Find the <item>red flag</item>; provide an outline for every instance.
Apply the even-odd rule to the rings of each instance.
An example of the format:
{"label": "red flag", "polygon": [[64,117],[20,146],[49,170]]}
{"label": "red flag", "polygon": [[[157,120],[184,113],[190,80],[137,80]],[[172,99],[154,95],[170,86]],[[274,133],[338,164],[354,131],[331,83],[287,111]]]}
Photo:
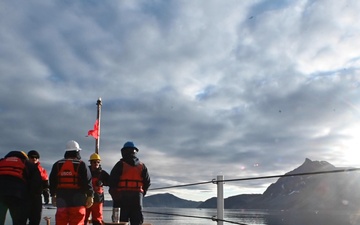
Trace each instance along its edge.
{"label": "red flag", "polygon": [[99,137],[99,121],[98,119],[95,121],[94,128],[93,130],[89,130],[88,132],[88,136],[92,136],[96,139],[100,138]]}

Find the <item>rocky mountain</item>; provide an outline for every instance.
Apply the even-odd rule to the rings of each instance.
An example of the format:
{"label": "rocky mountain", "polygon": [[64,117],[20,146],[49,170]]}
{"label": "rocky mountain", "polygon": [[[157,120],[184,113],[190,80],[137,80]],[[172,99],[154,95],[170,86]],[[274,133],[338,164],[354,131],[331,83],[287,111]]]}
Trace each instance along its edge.
{"label": "rocky mountain", "polygon": [[[263,194],[243,194],[229,197],[223,200],[225,208],[233,209],[237,208],[248,209],[289,209],[312,210],[339,210],[343,209],[348,210],[358,210],[360,206],[360,176],[360,172],[346,172],[328,173],[316,174],[322,171],[330,171],[347,169],[351,168],[344,168],[336,167],[329,163],[324,161],[313,161],[306,158],[304,163],[295,169],[289,172],[268,187]],[[199,202],[182,199],[167,193],[165,194],[160,194],[144,197],[144,207],[167,207],[190,208],[216,208],[217,201],[216,197],[211,198],[203,202]],[[299,175],[291,176],[293,174],[305,174],[307,175]]]}
{"label": "rocky mountain", "polygon": [[[268,187],[263,194],[257,195],[239,195],[230,197],[224,200],[224,204],[225,208],[264,209],[289,209],[318,210],[331,209],[338,210],[342,209],[351,210],[355,210],[359,209],[360,203],[360,195],[357,190],[360,188],[360,172],[343,172],[316,174],[317,172],[326,171],[332,171],[349,169],[351,168],[344,168],[336,167],[329,163],[324,161],[313,161],[305,158],[305,162],[297,168],[285,174],[286,176],[280,178]],[[206,208],[212,208],[216,207],[216,198],[212,198],[199,205],[199,207]],[[291,174],[302,174],[305,173],[309,175],[291,176]]]}
{"label": "rocky mountain", "polygon": [[[360,195],[357,190],[360,188],[360,176],[359,172],[340,172],[336,173],[332,173],[314,174],[299,176],[280,177],[276,183],[271,184],[257,201],[254,205],[257,208],[297,209],[321,210],[322,209],[358,209],[360,202]],[[287,175],[305,173],[324,171],[330,171],[346,169],[351,169],[349,168],[342,168],[336,167],[329,163],[324,161],[311,161],[310,159],[306,159],[304,163],[299,167],[287,173]]]}

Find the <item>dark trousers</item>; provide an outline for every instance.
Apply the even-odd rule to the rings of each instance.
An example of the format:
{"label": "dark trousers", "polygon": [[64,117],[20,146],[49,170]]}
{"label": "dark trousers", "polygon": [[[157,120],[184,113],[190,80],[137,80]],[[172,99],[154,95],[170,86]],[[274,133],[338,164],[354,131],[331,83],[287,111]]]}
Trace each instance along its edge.
{"label": "dark trousers", "polygon": [[26,225],[27,215],[25,210],[24,209],[27,205],[26,200],[18,198],[11,196],[0,196],[0,225],[4,225],[5,224],[6,214],[8,209],[12,218],[13,224],[14,225]]}
{"label": "dark trousers", "polygon": [[143,216],[141,208],[130,208],[124,207],[120,209],[120,221],[123,222],[128,222],[130,219],[130,224],[133,225],[139,225],[143,224]]}
{"label": "dark trousers", "polygon": [[36,195],[35,197],[34,195],[29,206],[29,214],[28,212],[29,225],[39,225],[41,220],[42,210],[42,196],[40,195]]}
{"label": "dark trousers", "polygon": [[44,203],[47,204],[49,204],[49,201],[50,195],[48,190],[43,190],[42,194],[43,194],[44,199]]}
{"label": "dark trousers", "polygon": [[143,222],[144,218],[142,212],[143,198],[143,194],[138,192],[130,191],[123,191],[117,194],[117,196],[113,197],[113,207],[116,208],[121,208],[120,211],[120,221],[123,222],[130,222],[131,225],[141,225]]}

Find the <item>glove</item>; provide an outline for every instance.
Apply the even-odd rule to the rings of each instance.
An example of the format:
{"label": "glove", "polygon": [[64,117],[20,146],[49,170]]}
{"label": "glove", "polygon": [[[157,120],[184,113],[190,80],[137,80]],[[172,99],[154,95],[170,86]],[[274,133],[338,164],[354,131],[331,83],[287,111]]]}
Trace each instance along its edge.
{"label": "glove", "polygon": [[86,199],[86,203],[85,206],[86,208],[90,208],[93,204],[93,197],[92,196],[88,196]]}
{"label": "glove", "polygon": [[56,206],[56,196],[52,196],[52,204],[55,208]]}

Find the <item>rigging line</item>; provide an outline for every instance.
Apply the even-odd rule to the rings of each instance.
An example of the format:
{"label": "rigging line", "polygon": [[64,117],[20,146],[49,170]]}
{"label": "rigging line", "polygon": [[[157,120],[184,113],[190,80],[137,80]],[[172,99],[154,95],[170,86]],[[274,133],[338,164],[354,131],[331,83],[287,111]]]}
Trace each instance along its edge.
{"label": "rigging line", "polygon": [[225,220],[221,219],[216,219],[216,217],[215,216],[211,217],[196,216],[186,215],[179,214],[173,213],[162,213],[158,212],[144,211],[144,210],[141,212],[147,213],[163,215],[168,215],[184,217],[194,218],[201,219],[209,219],[213,221],[221,221],[229,223],[243,225],[248,225],[246,224],[240,223],[232,221]]}
{"label": "rigging line", "polygon": [[213,183],[214,181],[213,179],[212,181],[208,181],[195,183],[180,185],[177,185],[165,187],[153,188],[148,189],[150,190],[155,190],[166,189],[171,188],[182,187],[191,186],[204,184]]}
{"label": "rigging line", "polygon": [[247,224],[246,224],[238,222],[231,221],[222,219],[213,219],[216,221],[222,221],[228,223],[242,225],[249,225]]}
{"label": "rigging line", "polygon": [[156,212],[146,211],[142,211],[145,213],[150,213],[154,214],[167,215],[177,216],[186,217],[194,218],[203,219],[207,219],[214,220],[212,219],[214,218],[210,217],[196,216],[184,215],[173,213],[166,213]]}
{"label": "rigging line", "polygon": [[287,177],[300,176],[309,175],[326,174],[335,173],[346,172],[359,171],[360,169],[360,168],[352,168],[348,169],[335,170],[325,171],[308,172],[292,174],[277,175],[267,176],[257,177],[247,178],[231,179],[219,180],[215,182],[223,182],[240,181],[250,180],[263,179],[283,177]]}
{"label": "rigging line", "polygon": [[213,179],[212,181],[208,181],[188,184],[171,186],[155,188],[151,188],[148,190],[157,190],[173,188],[191,186],[204,184],[222,182],[242,181],[250,180],[265,179],[274,178],[289,177],[298,176],[311,175],[324,174],[335,173],[346,172],[359,171],[360,169],[360,168],[350,168],[346,169],[335,170],[325,171],[321,171],[309,172],[292,174],[276,175],[267,176],[255,177],[244,178],[232,179],[219,180]]}

